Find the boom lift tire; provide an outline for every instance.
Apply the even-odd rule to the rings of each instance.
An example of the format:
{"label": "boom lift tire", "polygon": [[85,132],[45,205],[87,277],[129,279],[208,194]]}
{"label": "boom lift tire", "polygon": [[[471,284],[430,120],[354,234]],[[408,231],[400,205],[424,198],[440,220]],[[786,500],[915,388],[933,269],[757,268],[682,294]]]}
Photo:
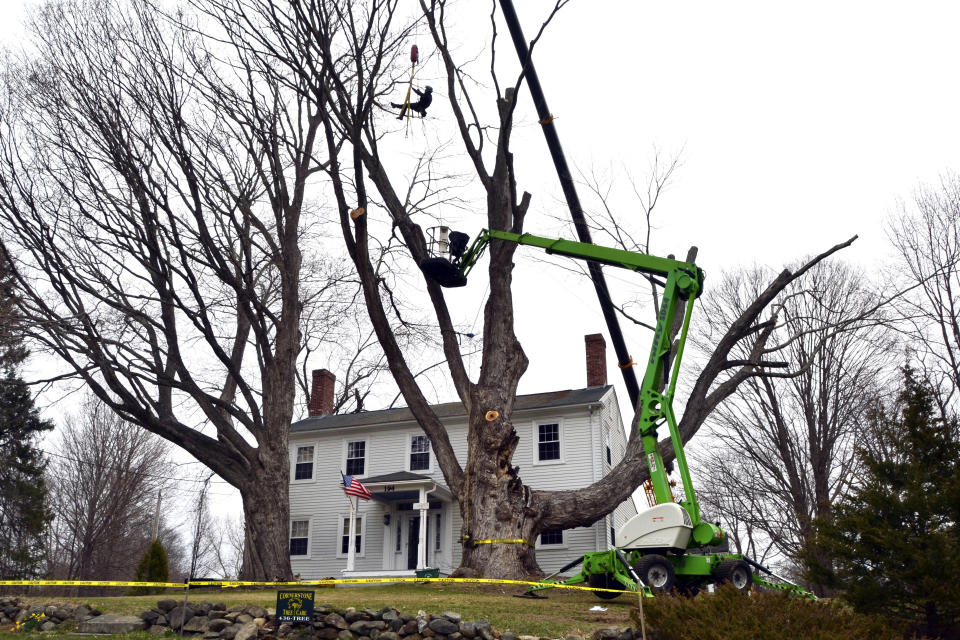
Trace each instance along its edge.
{"label": "boom lift tire", "polygon": [[642,557],[633,568],[644,584],[656,592],[669,593],[675,586],[675,572],[673,566],[666,557],[658,554],[649,554]]}
{"label": "boom lift tire", "polygon": [[[615,589],[622,590],[626,588],[610,574],[606,573],[602,574],[594,574],[589,576],[588,581],[589,586],[598,589]],[[593,594],[602,599],[608,600],[617,598],[620,594],[615,592],[603,591],[594,591]]]}
{"label": "boom lift tire", "polygon": [[731,583],[739,592],[748,592],[753,584],[753,573],[749,565],[742,560],[734,558],[729,558],[722,561],[717,568],[715,572],[716,580],[717,584]]}

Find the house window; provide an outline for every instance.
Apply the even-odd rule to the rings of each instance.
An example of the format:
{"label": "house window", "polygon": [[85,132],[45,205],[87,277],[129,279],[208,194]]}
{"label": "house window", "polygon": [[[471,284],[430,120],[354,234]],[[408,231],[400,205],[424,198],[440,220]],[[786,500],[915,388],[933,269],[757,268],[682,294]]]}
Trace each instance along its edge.
{"label": "house window", "polygon": [[[349,552],[349,546],[350,534],[349,536],[350,520],[349,516],[341,519],[340,538],[340,555],[347,555]],[[357,515],[355,520],[354,537],[353,535],[355,545],[354,550],[356,555],[363,555],[363,515]]]}
{"label": "house window", "polygon": [[346,468],[346,474],[353,476],[362,476],[365,472],[365,441],[354,441],[347,443]]}
{"label": "house window", "polygon": [[396,533],[395,548],[395,552],[399,553],[402,549],[401,545],[402,535],[402,518],[396,516]]}
{"label": "house window", "polygon": [[410,454],[410,462],[409,471],[430,470],[430,442],[426,435],[414,435],[411,437]]}
{"label": "house window", "polygon": [[297,447],[297,454],[294,477],[295,480],[307,480],[312,479],[313,470],[314,450],[314,446]]}
{"label": "house window", "polygon": [[606,442],[606,456],[608,465],[612,465],[612,454],[610,442],[610,437],[607,433]]}
{"label": "house window", "polygon": [[306,556],[308,551],[309,531],[309,520],[296,520],[291,521],[290,542],[290,556]]}
{"label": "house window", "polygon": [[543,461],[560,460],[560,428],[558,423],[538,424],[538,460]]}
{"label": "house window", "polygon": [[437,551],[441,551],[442,536],[441,534],[442,514],[438,512],[435,516],[435,548]]}
{"label": "house window", "polygon": [[551,545],[563,545],[563,529],[549,529],[541,532],[540,537],[540,543],[542,546]]}
{"label": "house window", "polygon": [[614,527],[610,527],[610,542],[611,546],[616,547],[615,531]]}

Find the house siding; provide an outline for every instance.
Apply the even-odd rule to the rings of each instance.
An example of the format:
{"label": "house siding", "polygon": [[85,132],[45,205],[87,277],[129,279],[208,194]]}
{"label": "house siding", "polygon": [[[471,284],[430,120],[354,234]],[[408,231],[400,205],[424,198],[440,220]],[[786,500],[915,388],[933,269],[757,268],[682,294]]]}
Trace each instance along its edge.
{"label": "house siding", "polygon": [[[603,442],[602,446],[598,448],[601,453],[604,475],[622,460],[626,452],[627,436],[635,427],[631,424],[626,426],[622,425],[620,408],[615,394],[610,393],[609,400],[601,405],[600,418],[602,426]],[[627,521],[639,512],[635,500],[631,498],[618,505],[614,511],[605,518],[606,524],[606,540],[607,548],[613,548],[609,532],[611,526],[615,531],[620,529]],[[611,450],[611,462],[607,464],[606,451],[606,444],[608,436]]]}
{"label": "house siding", "polygon": [[[349,502],[342,489],[340,472],[344,467],[347,441],[366,440],[365,471],[359,478],[409,470],[410,437],[422,432],[414,421],[294,432],[290,436],[290,469],[295,469],[297,446],[315,446],[313,478],[290,482],[290,508],[293,519],[310,518],[310,529],[307,556],[291,556],[292,570],[306,580],[338,575],[346,568],[346,557],[341,554],[340,518],[349,517]],[[581,405],[530,410],[515,414],[515,426],[520,439],[513,459],[525,483],[536,490],[568,490],[586,486],[606,473],[605,434],[610,432],[615,443],[614,464],[622,457],[625,443],[614,391],[611,387],[597,402]],[[399,511],[396,504],[385,505],[376,501],[360,501],[357,514],[363,517],[363,553],[355,557],[354,571],[407,570],[408,518],[418,512]],[[608,517],[591,526],[564,531],[563,545],[537,545],[537,560],[546,571],[555,570],[580,554],[608,548],[610,522],[621,524],[636,511],[630,499]],[[459,565],[462,553],[459,542],[463,524],[456,502],[443,502],[441,508],[442,548],[439,554],[434,548],[435,509],[429,510],[428,564],[448,574]],[[560,462],[537,460],[538,424],[557,423],[560,427]],[[465,460],[467,451],[465,420],[446,420],[450,440],[458,459]],[[430,470],[412,470],[444,486],[444,480],[431,450]],[[396,550],[398,517],[401,525],[401,550]],[[384,525],[384,512],[391,515],[390,524]]]}

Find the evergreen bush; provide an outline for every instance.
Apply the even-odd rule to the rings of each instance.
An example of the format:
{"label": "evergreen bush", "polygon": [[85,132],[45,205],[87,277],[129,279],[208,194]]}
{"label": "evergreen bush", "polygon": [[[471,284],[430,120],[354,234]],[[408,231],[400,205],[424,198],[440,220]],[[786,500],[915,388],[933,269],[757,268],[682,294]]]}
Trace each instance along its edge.
{"label": "evergreen bush", "polygon": [[[725,584],[713,594],[703,593],[695,598],[661,596],[643,601],[647,640],[902,640],[902,631],[893,627],[882,618],[855,613],[849,608],[826,600],[814,601],[798,598],[778,592],[744,594]],[[639,608],[630,613],[635,629],[635,638],[640,636]]]}
{"label": "evergreen bush", "polygon": [[[137,566],[135,572],[135,580],[139,582],[169,582],[169,569],[167,553],[161,541],[155,538]],[[164,588],[136,587],[131,590],[131,595],[142,595],[160,593],[164,592]]]}

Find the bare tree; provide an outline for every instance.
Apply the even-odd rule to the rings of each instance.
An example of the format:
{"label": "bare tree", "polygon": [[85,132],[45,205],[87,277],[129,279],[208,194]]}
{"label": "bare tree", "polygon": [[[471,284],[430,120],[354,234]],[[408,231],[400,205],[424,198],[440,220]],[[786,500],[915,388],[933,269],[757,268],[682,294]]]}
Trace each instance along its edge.
{"label": "bare tree", "polygon": [[192,520],[191,535],[192,539],[191,544],[189,579],[195,579],[206,576],[215,566],[216,559],[215,542],[212,529],[212,519],[209,508],[208,493],[213,474],[208,472],[198,482],[200,487],[194,500],[194,504],[191,514]]}
{"label": "bare tree", "polygon": [[773,543],[756,524],[758,519],[756,514],[766,507],[764,501],[766,496],[762,492],[745,490],[745,486],[752,478],[742,475],[743,467],[742,460],[738,452],[726,448],[710,449],[709,455],[697,455],[692,457],[696,464],[697,470],[696,476],[701,479],[698,495],[704,513],[719,519],[735,551],[761,563],[767,562],[775,551]]}
{"label": "bare tree", "polygon": [[888,235],[898,255],[895,277],[902,285],[914,287],[911,293],[898,301],[905,331],[911,338],[910,346],[915,352],[913,360],[923,371],[924,376],[940,388],[941,412],[946,415],[946,406],[955,403],[960,386],[960,175],[948,173],[941,177],[939,185],[919,185],[911,204],[901,203],[899,212],[888,223]]}
{"label": "bare tree", "polygon": [[167,443],[136,426],[123,420],[97,399],[89,397],[84,400],[78,413],[67,417],[58,432],[59,439],[48,473],[55,518],[51,528],[51,546],[52,574],[64,579],[120,579],[130,577],[136,564],[152,537],[156,491],[167,485],[170,471]]}
{"label": "bare tree", "polygon": [[17,247],[17,281],[23,287],[22,312],[35,320],[31,336],[119,416],[182,447],[240,491],[246,516],[246,578],[290,575],[287,536],[288,432],[294,409],[298,358],[302,358],[305,331],[303,305],[328,309],[308,317],[343,319],[351,305],[350,282],[343,283],[341,260],[322,261],[303,245],[323,253],[324,242],[303,218],[322,209],[308,194],[308,184],[321,178],[327,142],[337,149],[338,141],[322,134],[325,103],[304,92],[306,83],[277,81],[275,64],[230,30],[204,35],[216,25],[197,23],[184,12],[167,19],[147,0],[78,0],[43,6],[34,21],[35,54],[6,66],[0,109],[0,226]]}
{"label": "bare tree", "polygon": [[[767,349],[796,367],[793,371],[750,378],[709,417],[710,433],[724,453],[718,458],[712,448],[699,458],[708,478],[700,497],[718,517],[740,524],[751,545],[768,544],[781,556],[794,559],[814,541],[814,519],[828,517],[832,505],[856,478],[855,445],[864,438],[870,408],[890,370],[893,339],[878,308],[878,296],[865,285],[861,272],[841,263],[830,263],[813,268],[804,281],[788,287],[774,309],[778,319]],[[729,275],[706,298],[702,315],[710,328],[721,332],[754,298],[768,276],[760,269]]]}
{"label": "bare tree", "polygon": [[243,556],[244,528],[242,520],[232,516],[224,516],[214,519],[210,530],[212,558],[211,568],[225,580],[236,579],[240,574]]}

